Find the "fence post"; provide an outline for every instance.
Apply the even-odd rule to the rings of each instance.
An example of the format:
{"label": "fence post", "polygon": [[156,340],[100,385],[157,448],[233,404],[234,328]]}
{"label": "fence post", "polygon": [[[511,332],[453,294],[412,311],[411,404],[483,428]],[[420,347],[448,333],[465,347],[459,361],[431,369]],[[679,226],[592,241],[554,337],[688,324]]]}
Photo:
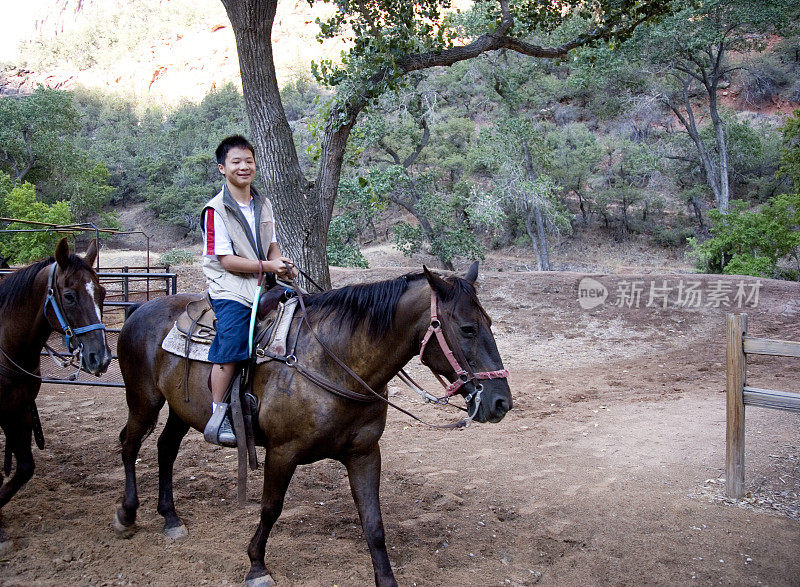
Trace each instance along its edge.
{"label": "fence post", "polygon": [[743,400],[743,388],[746,383],[746,358],[743,348],[743,338],[747,330],[747,314],[727,314],[726,319],[727,342],[726,359],[726,372],[727,388],[726,417],[727,422],[726,439],[726,496],[737,499],[744,496],[744,489],[745,469],[744,465],[745,449],[745,408]]}
{"label": "fence post", "polygon": [[122,269],[123,275],[122,285],[123,291],[123,302],[129,302],[129,279],[127,274],[129,273],[129,267],[124,265]]}

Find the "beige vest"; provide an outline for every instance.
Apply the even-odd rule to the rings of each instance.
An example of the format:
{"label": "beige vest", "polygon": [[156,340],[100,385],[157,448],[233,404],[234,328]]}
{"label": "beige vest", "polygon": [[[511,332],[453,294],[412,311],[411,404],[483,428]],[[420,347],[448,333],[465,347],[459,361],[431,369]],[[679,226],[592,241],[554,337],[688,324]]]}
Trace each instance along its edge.
{"label": "beige vest", "polygon": [[[226,186],[205,205],[201,218],[201,225],[205,242],[206,237],[205,216],[206,209],[213,208],[216,219],[222,219],[232,241],[234,254],[249,259],[267,260],[267,256],[275,229],[271,203],[267,198],[262,196],[251,186],[251,194],[254,200],[255,224],[258,238],[254,241],[247,221]],[[207,256],[203,255],[203,271],[207,281],[210,298],[215,299],[224,299],[236,301],[251,307],[259,284],[257,274],[231,272],[224,269],[216,256]]]}

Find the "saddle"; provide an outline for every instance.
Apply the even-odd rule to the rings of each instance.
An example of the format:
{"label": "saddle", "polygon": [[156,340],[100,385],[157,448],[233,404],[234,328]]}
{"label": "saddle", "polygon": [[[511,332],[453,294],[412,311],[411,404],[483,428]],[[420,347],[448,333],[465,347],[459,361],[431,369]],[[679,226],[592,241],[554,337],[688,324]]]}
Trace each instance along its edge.
{"label": "saddle", "polygon": [[[204,297],[188,303],[184,312],[179,315],[175,323],[176,328],[181,335],[189,341],[210,345],[216,334],[216,317],[209,297],[207,293]],[[281,286],[274,286],[262,294],[260,298],[257,313],[257,319],[260,324],[273,312],[277,311],[280,304],[286,301],[288,296],[286,289]],[[184,356],[188,356],[188,350]]]}
{"label": "saddle", "polygon": [[188,303],[184,312],[180,314],[175,323],[176,328],[183,336],[189,340],[203,344],[211,344],[216,334],[216,317],[212,307],[210,299],[207,294],[202,299],[196,300]]}

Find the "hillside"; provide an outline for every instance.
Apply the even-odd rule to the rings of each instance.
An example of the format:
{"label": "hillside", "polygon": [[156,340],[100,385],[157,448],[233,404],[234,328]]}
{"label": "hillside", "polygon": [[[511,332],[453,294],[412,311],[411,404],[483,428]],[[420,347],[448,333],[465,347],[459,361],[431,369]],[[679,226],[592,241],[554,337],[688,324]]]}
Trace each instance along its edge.
{"label": "hillside", "polygon": [[[222,3],[217,0],[137,0],[133,2],[125,0],[51,0],[38,3],[39,9],[31,14],[35,18],[20,25],[27,31],[19,52],[0,74],[0,96],[31,92],[39,84],[67,90],[81,86],[118,94],[140,102],[176,104],[182,100],[198,101],[212,89],[230,83],[242,88],[235,39]],[[304,0],[284,0],[279,3],[278,14],[273,32],[273,47],[280,85],[299,77],[309,75],[311,59],[337,59],[342,47],[341,42],[319,43],[315,38],[318,28],[314,23],[315,18],[331,10],[328,6],[315,4],[313,8]],[[119,24],[119,34],[98,38],[97,31],[104,31],[97,22],[110,19]]]}

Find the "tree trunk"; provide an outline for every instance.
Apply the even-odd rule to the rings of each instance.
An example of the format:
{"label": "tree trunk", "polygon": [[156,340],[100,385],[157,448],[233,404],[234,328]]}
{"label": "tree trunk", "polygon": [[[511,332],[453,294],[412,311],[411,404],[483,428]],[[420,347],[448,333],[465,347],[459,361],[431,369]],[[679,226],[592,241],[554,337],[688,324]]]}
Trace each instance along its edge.
{"label": "tree trunk", "polygon": [[709,108],[711,117],[715,132],[716,147],[718,151],[719,159],[716,182],[719,190],[716,196],[717,208],[723,213],[727,213],[729,206],[729,184],[727,148],[723,122],[719,114],[716,92],[716,83],[709,92]]}
{"label": "tree trunk", "polygon": [[[545,220],[542,211],[542,206],[538,200],[532,204],[534,218],[536,225],[536,234],[531,236],[533,242],[536,249],[537,262],[540,266],[540,270],[551,271],[549,256]],[[535,181],[536,177],[530,152],[529,144],[527,139],[522,139],[526,172],[530,181]],[[526,225],[528,220],[526,217]]]}
{"label": "tree trunk", "polygon": [[542,212],[541,206],[538,203],[533,206],[534,217],[536,222],[536,235],[538,239],[541,261],[542,270],[547,271],[551,271],[552,270],[549,259],[549,250],[547,240],[545,221]]}
{"label": "tree trunk", "polygon": [[[413,185],[413,180],[411,180],[412,187],[411,192],[412,203],[406,199],[390,194],[387,196],[390,201],[408,211],[418,221],[424,237],[429,243],[433,244],[435,240],[435,236],[434,231],[430,222],[426,216],[417,210],[416,205],[421,199]],[[444,268],[453,271],[454,267],[451,261],[445,259],[440,255],[436,255]],[[408,170],[404,171],[408,176]]]}
{"label": "tree trunk", "polygon": [[580,191],[576,190],[575,192],[578,197],[579,201],[579,209],[580,209],[584,226],[588,228],[589,224],[589,220],[587,207],[584,202],[584,200]]}
{"label": "tree trunk", "polygon": [[[697,147],[698,153],[705,172],[707,185],[711,188],[714,195],[717,208],[723,213],[727,213],[729,206],[729,174],[726,142],[723,123],[718,111],[717,90],[719,80],[722,75],[721,63],[724,56],[725,48],[723,44],[718,44],[716,57],[712,54],[712,66],[710,72],[706,72],[700,67],[704,73],[703,77],[689,73],[685,73],[683,79],[682,105],[685,110],[685,116],[673,102],[669,100],[669,105]],[[700,136],[691,102],[691,94],[690,89],[693,79],[700,80],[705,89],[709,102],[709,111],[715,133],[715,146],[719,155],[719,163],[715,164]],[[688,58],[688,63],[698,63],[690,54]]]}
{"label": "tree trunk", "polygon": [[544,263],[539,244],[539,240],[537,232],[534,227],[535,222],[535,218],[532,218],[531,210],[526,210],[525,221],[526,231],[531,240],[537,264],[537,270],[541,271],[544,270]]}
{"label": "tree trunk", "polygon": [[[257,154],[258,166],[266,192],[275,209],[278,239],[282,251],[324,288],[331,287],[325,247],[318,243],[326,243],[333,199],[325,188],[330,184],[311,185],[302,174],[291,131],[281,102],[272,53],[271,32],[278,0],[222,0],[234,29],[240,65],[244,97]],[[328,197],[332,200],[330,206],[321,205]],[[338,173],[334,178],[338,184]]]}

